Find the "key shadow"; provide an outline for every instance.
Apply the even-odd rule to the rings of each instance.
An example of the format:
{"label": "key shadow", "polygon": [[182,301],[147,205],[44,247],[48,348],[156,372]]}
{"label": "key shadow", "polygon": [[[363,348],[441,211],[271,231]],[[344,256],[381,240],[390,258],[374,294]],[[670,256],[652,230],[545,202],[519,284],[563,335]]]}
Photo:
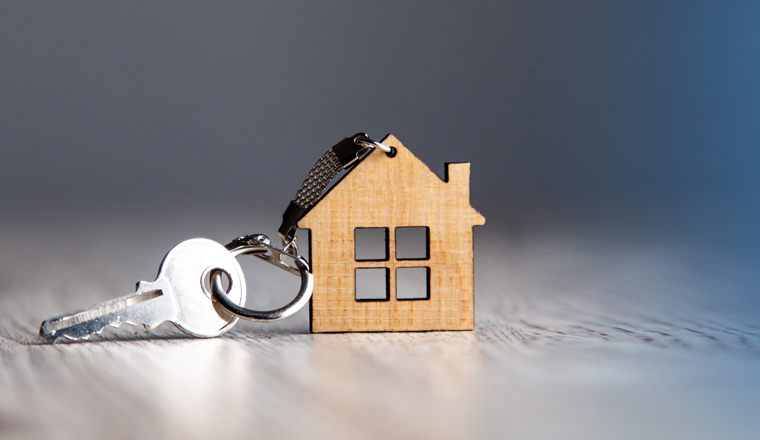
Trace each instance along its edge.
{"label": "key shadow", "polygon": [[28,333],[29,339],[21,341],[13,340],[20,344],[28,346],[59,345],[58,346],[74,344],[102,343],[105,342],[127,342],[150,341],[169,341],[194,340],[199,338],[187,335],[178,331],[172,334],[162,334],[158,335],[154,334],[147,335],[135,334],[121,334],[93,335],[86,339],[81,339],[75,340],[64,338],[59,339],[54,343],[36,334]]}
{"label": "key shadow", "polygon": [[[87,339],[81,339],[75,340],[62,338],[54,342],[45,339],[35,332],[27,331],[22,331],[18,337],[13,337],[9,335],[0,336],[0,338],[25,346],[32,346],[82,344],[113,342],[170,341],[187,341],[208,339],[185,334],[170,323],[165,323],[152,330],[147,330],[138,327],[128,328],[122,327],[104,329],[102,333],[92,335]],[[269,338],[276,336],[286,336],[307,335],[311,334],[308,328],[289,328],[285,326],[261,329],[255,327],[237,328],[221,335],[216,338],[235,340]]]}

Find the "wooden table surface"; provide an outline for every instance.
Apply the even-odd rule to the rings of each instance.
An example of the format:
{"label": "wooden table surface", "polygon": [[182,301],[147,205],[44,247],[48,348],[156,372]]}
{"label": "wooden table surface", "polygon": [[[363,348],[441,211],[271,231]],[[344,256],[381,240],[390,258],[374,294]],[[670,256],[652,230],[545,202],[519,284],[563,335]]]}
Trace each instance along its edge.
{"label": "wooden table surface", "polygon": [[[138,279],[152,280],[163,255],[176,243],[199,235],[222,242],[245,233],[274,233],[279,220],[277,211],[254,212],[203,203],[148,208],[85,206],[63,208],[46,205],[4,210],[0,223],[0,438],[118,439],[123,438],[295,438],[360,439],[369,438],[672,439],[757,438],[760,427],[760,274],[749,259],[712,253],[696,245],[664,239],[642,239],[568,229],[510,231],[492,223],[475,230],[476,330],[471,332],[308,334],[308,311],[271,325],[242,322],[220,338],[191,339],[166,323],[151,333],[128,325],[90,342],[49,344],[36,336],[41,320],[129,293]],[[250,306],[271,307],[287,303],[298,287],[298,279],[256,261],[244,261]]]}

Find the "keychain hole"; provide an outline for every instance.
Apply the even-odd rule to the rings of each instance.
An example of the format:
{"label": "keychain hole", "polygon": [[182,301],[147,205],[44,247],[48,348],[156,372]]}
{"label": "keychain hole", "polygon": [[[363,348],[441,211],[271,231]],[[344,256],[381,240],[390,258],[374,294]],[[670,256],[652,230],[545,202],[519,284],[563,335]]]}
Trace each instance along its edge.
{"label": "keychain hole", "polygon": [[387,153],[385,153],[387,157],[392,158],[394,158],[395,157],[397,153],[397,149],[394,147],[390,147],[391,149],[391,151]]}
{"label": "keychain hole", "polygon": [[202,289],[204,293],[209,299],[213,299],[212,290],[212,279],[217,273],[221,274],[222,287],[225,293],[229,293],[231,289],[231,279],[230,275],[226,270],[219,268],[208,268],[202,277]]}

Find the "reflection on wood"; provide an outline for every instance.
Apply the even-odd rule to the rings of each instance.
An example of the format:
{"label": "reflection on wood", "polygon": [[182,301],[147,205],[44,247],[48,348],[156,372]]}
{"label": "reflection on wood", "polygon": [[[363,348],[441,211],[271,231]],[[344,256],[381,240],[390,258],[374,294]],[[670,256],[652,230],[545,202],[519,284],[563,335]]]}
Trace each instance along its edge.
{"label": "reflection on wood", "polygon": [[[754,414],[760,399],[760,335],[757,296],[760,274],[738,261],[710,257],[689,247],[654,245],[605,240],[589,235],[536,232],[515,239],[486,230],[475,232],[476,319],[474,332],[309,334],[308,312],[272,325],[241,323],[220,339],[191,339],[167,325],[149,333],[131,326],[107,332],[96,342],[50,345],[35,335],[42,319],[123,294],[138,279],[152,276],[162,255],[176,242],[203,234],[220,241],[252,228],[245,213],[232,213],[225,222],[189,211],[162,223],[136,224],[127,210],[115,213],[72,213],[44,223],[36,216],[21,213],[0,218],[0,438],[314,438],[337,439],[402,438],[751,438],[760,426]],[[274,273],[264,264],[245,266],[251,300],[274,306],[285,304],[298,287],[298,278],[289,275],[271,284]]]}

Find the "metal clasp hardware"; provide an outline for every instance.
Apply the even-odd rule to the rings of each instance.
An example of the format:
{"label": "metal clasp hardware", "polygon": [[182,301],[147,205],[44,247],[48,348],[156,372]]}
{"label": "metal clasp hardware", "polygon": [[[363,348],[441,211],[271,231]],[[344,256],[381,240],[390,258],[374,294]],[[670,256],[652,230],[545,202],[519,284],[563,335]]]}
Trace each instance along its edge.
{"label": "metal clasp hardware", "polygon": [[369,150],[378,149],[386,153],[390,157],[395,156],[395,149],[373,140],[365,133],[358,133],[350,137],[345,138],[340,142],[331,148],[340,162],[343,169],[348,169],[356,162]]}
{"label": "metal clasp hardware", "polygon": [[[310,208],[319,201],[331,180],[343,170],[350,171],[373,149],[379,149],[392,158],[397,154],[396,149],[372,140],[364,133],[358,133],[350,137],[345,138],[325,153],[312,170],[293,201],[291,201],[283,216],[283,222],[278,230],[283,246],[282,250],[272,246],[268,237],[261,234],[242,236],[237,238],[225,246],[235,257],[242,255],[251,254],[275,266],[301,277],[301,287],[295,299],[288,305],[276,310],[265,312],[247,309],[236,304],[227,297],[222,287],[222,271],[212,271],[212,292],[214,299],[230,312],[239,317],[254,321],[271,321],[285,318],[297,312],[309,301],[313,288],[313,279],[308,262],[300,256],[295,235],[297,231],[297,223]],[[293,265],[287,263],[286,258],[293,259]]]}
{"label": "metal clasp hardware", "polygon": [[[291,248],[295,251],[292,254],[283,249],[279,249],[271,245],[268,237],[262,234],[240,236],[225,246],[233,256],[237,257],[242,255],[251,254],[275,266],[301,277],[301,286],[297,295],[289,304],[279,309],[268,311],[256,311],[238,305],[228,298],[222,286],[222,270],[216,270],[211,273],[212,294],[215,300],[221,304],[228,311],[234,315],[247,320],[256,321],[273,321],[283,319],[293,315],[305,306],[310,299],[313,291],[313,279],[308,262],[298,254],[297,247],[294,240],[285,244],[285,249]],[[285,258],[292,258],[295,266],[291,266],[285,262]]]}
{"label": "metal clasp hardware", "polygon": [[[267,262],[291,273],[295,275],[300,275],[299,269],[286,263],[285,258],[291,258],[295,260],[301,258],[297,246],[295,236],[289,241],[283,240],[284,244],[284,248],[280,249],[271,245],[270,239],[265,234],[256,234],[252,235],[242,236],[237,238],[225,246],[234,256],[251,254]],[[293,249],[293,252],[288,252],[288,249]]]}
{"label": "metal clasp hardware", "polygon": [[380,142],[371,140],[367,135],[362,133],[354,138],[354,142],[359,145],[363,146],[367,148],[375,149],[376,148],[384,152],[391,157],[395,156],[396,149],[385,145]]}
{"label": "metal clasp hardware", "polygon": [[361,159],[374,149],[379,149],[392,159],[397,153],[396,149],[373,140],[365,133],[358,133],[352,136],[347,137],[335,145],[322,156],[311,171],[299,190],[294,200],[292,200],[283,214],[283,220],[278,232],[284,243],[292,240],[297,230],[296,224],[314,204],[318,202],[332,179],[338,175],[341,170],[351,171]]}

